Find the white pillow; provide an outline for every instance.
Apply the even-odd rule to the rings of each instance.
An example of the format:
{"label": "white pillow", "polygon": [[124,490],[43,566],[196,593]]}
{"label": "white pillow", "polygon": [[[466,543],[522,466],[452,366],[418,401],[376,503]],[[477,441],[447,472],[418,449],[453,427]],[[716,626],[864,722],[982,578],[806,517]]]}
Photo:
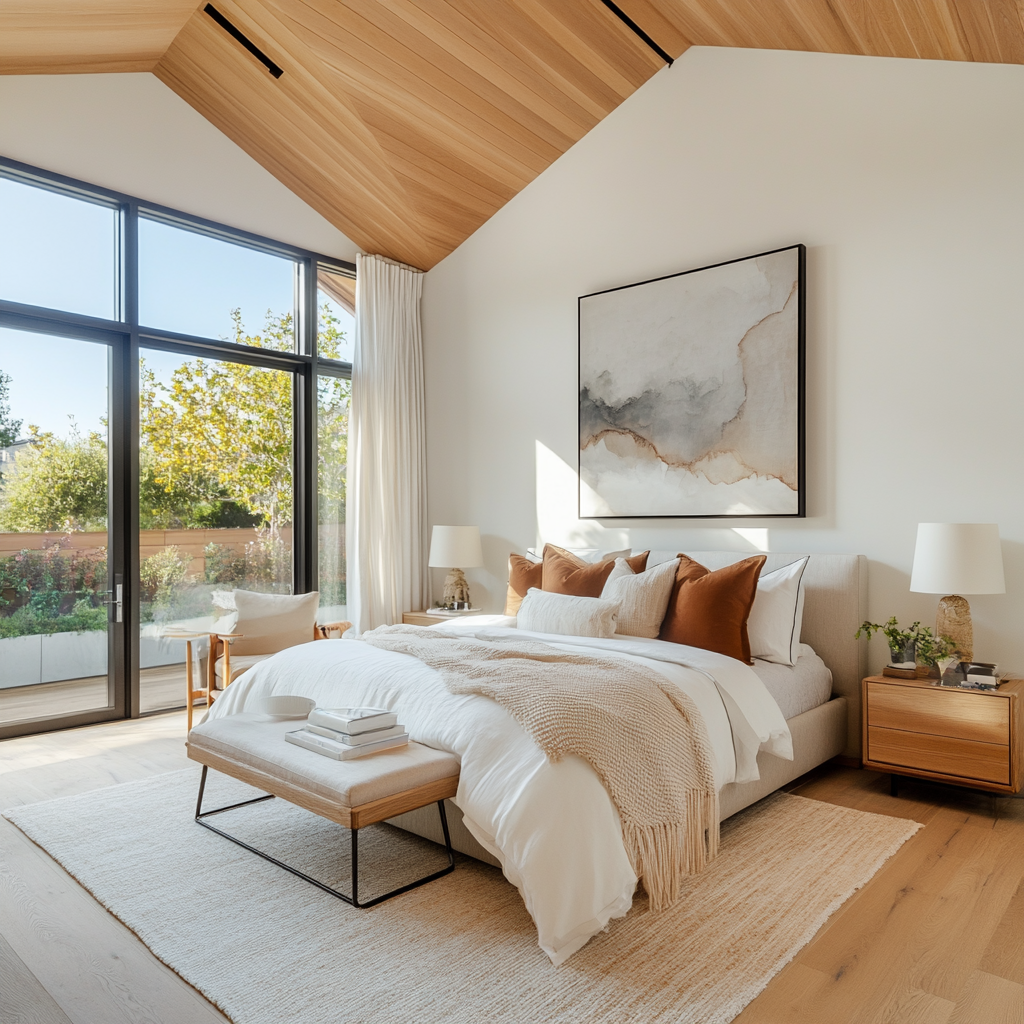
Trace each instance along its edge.
{"label": "white pillow", "polygon": [[518,609],[517,628],[533,631],[571,636],[598,637],[612,637],[616,631],[617,603],[601,599],[573,596],[547,592],[531,587]]}
{"label": "white pillow", "polygon": [[752,657],[783,665],[794,666],[799,656],[804,600],[803,577],[810,555],[776,570],[760,576],[753,605],[747,623]]}
{"label": "white pillow", "polygon": [[618,603],[619,609],[616,629],[619,634],[649,638],[657,638],[669,603],[678,565],[678,558],[655,566],[639,574],[634,573],[625,559],[620,557],[615,559],[615,564],[602,591],[601,599]]}

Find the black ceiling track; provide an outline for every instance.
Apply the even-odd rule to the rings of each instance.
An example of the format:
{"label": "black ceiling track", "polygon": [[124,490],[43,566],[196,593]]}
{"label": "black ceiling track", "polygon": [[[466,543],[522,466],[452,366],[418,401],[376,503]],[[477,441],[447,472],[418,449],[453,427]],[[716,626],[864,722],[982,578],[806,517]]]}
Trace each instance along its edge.
{"label": "black ceiling track", "polygon": [[635,22],[611,0],[602,0],[605,6],[614,14],[670,66],[673,64],[673,58],[663,49]]}
{"label": "black ceiling track", "polygon": [[281,78],[284,70],[279,66],[212,5],[208,3],[204,8],[204,12],[208,15],[230,35],[262,63],[275,79]]}

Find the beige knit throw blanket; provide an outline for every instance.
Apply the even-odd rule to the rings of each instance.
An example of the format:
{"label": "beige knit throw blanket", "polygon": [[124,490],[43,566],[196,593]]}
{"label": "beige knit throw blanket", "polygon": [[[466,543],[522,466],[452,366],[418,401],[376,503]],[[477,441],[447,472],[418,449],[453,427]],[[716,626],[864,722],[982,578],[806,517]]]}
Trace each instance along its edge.
{"label": "beige knit throw blanket", "polygon": [[566,652],[546,643],[513,638],[483,641],[423,627],[384,626],[364,634],[361,639],[375,647],[412,656],[437,671],[452,694],[479,694],[495,700],[524,728],[553,763],[572,753],[588,762],[608,790],[620,814],[625,849],[648,894],[652,910],[667,908],[678,899],[682,877],[700,872],[718,852],[718,802],[706,725],[691,698],[659,673],[624,657]]}

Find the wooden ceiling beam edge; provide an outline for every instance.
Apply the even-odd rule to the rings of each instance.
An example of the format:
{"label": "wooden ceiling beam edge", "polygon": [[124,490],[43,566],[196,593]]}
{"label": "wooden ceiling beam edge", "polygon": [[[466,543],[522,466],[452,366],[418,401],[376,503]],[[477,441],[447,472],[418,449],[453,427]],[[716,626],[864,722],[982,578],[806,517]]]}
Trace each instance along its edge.
{"label": "wooden ceiling beam edge", "polygon": [[44,75],[89,74],[139,73],[153,72],[159,62],[159,57],[149,58],[127,59],[122,56],[97,56],[84,59],[77,55],[69,55],[65,57],[47,57],[44,61],[37,57],[25,58],[0,57],[0,75]]}

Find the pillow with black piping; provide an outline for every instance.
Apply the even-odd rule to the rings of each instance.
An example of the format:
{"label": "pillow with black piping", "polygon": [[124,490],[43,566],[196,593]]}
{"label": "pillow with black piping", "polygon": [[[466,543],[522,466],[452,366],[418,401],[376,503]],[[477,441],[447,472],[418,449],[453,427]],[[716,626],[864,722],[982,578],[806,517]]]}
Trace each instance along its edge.
{"label": "pillow with black piping", "polygon": [[794,666],[799,655],[804,599],[803,578],[810,555],[768,573],[762,573],[758,580],[756,593],[747,624],[752,657],[778,664]]}

